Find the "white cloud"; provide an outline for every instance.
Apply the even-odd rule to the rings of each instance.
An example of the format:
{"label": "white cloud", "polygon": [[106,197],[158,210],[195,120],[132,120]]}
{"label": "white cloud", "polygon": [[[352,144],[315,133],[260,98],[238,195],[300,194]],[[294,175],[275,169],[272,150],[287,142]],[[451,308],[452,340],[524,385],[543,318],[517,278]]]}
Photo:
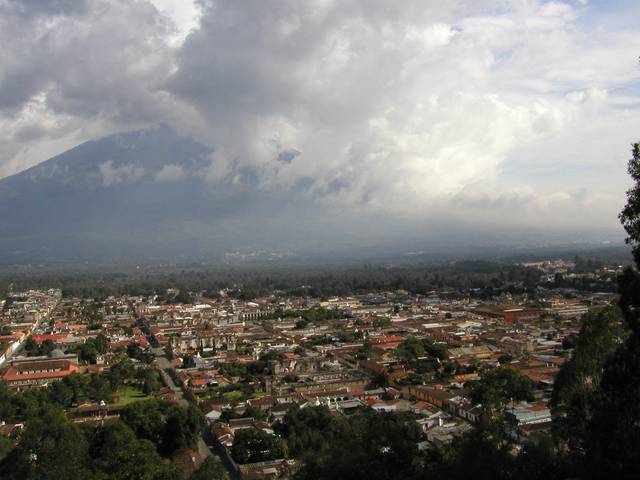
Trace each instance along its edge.
{"label": "white cloud", "polygon": [[167,164],[162,167],[158,172],[155,177],[156,181],[163,182],[174,181],[183,179],[185,176],[184,170],[181,166],[173,164]]}
{"label": "white cloud", "polygon": [[[467,210],[496,221],[534,222],[541,218],[560,225],[566,215],[576,222],[614,224],[626,183],[624,168],[629,143],[637,139],[640,120],[640,71],[637,62],[640,40],[636,32],[598,23],[586,2],[550,2],[539,0],[452,2],[415,0],[271,1],[206,0],[201,2],[168,0],[136,1],[112,0],[108,2],[86,1],[86,9],[18,21],[18,14],[5,15],[0,41],[9,46],[0,53],[0,85],[11,85],[11,96],[0,98],[1,174],[8,174],[82,140],[117,131],[163,121],[215,148],[212,166],[205,177],[211,182],[243,182],[249,174],[257,189],[300,192],[337,211],[382,212],[419,220],[437,214],[465,217]],[[177,164],[157,173],[157,179],[185,175]],[[488,207],[481,213],[469,206],[474,203]],[[640,13],[630,6],[628,16]]]}
{"label": "white cloud", "polygon": [[161,13],[172,20],[173,24],[172,33],[169,37],[172,45],[179,47],[191,31],[197,29],[202,12],[198,2],[194,0],[149,0]]}
{"label": "white cloud", "polygon": [[[206,133],[210,141],[230,157],[221,163],[254,168],[264,189],[290,188],[302,179],[313,178],[308,191],[331,205],[426,215],[463,191],[487,184],[500,191],[502,170],[512,162],[514,153],[530,147],[543,150],[545,142],[584,127],[586,119],[615,117],[616,96],[606,90],[638,79],[638,74],[619,62],[636,60],[625,32],[597,32],[598,42],[577,24],[581,12],[562,2],[511,2],[498,13],[482,7],[461,13],[457,7],[408,17],[416,2],[398,2],[381,10],[359,10],[360,2],[335,3],[320,16],[294,2],[278,2],[281,8],[262,12],[252,1],[241,4],[218,1],[204,15],[202,29],[189,38],[179,56],[179,70],[167,89],[195,106],[214,129]],[[304,153],[289,166],[275,163],[279,149],[294,146]],[[552,192],[536,199],[537,205],[551,210],[552,203],[539,198],[572,198],[568,192]],[[242,25],[256,21],[255,29],[235,35]],[[561,160],[567,164],[582,162],[578,153]],[[522,189],[528,185],[525,178],[518,178]],[[566,188],[576,188],[568,177]],[[630,140],[620,143],[624,149]]]}
{"label": "white cloud", "polygon": [[143,178],[145,174],[145,169],[139,166],[131,165],[118,165],[114,166],[114,162],[110,160],[99,165],[99,171],[101,175],[103,185],[108,187],[124,183],[134,182]]}

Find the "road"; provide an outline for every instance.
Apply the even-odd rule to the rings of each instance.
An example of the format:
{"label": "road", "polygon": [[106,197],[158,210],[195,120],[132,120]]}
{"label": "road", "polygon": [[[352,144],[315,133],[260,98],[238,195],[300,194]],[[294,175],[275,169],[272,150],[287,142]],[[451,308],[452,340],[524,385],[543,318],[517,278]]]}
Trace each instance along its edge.
{"label": "road", "polygon": [[[162,348],[153,348],[151,349],[155,356],[162,376],[165,383],[175,394],[179,404],[183,406],[188,406],[190,403],[184,396],[182,389],[175,383],[173,379],[165,370],[173,368],[164,351]],[[202,435],[200,435],[197,443],[198,451],[201,457],[205,458],[213,453],[209,447],[204,441]]]}

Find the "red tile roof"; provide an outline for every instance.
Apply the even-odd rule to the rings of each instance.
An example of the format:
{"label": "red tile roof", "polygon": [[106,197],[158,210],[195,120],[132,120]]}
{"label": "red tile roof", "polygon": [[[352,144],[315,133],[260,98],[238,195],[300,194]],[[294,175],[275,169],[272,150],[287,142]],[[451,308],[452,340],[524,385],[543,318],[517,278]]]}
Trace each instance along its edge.
{"label": "red tile roof", "polygon": [[69,333],[63,333],[59,334],[39,334],[41,335],[35,334],[30,337],[39,345],[42,344],[45,340],[50,340],[55,343],[60,340],[70,338],[73,336]]}
{"label": "red tile roof", "polygon": [[69,360],[51,360],[43,362],[27,362],[11,366],[7,370],[2,376],[2,381],[9,382],[31,380],[52,379],[63,378],[73,373],[78,371],[78,364]]}

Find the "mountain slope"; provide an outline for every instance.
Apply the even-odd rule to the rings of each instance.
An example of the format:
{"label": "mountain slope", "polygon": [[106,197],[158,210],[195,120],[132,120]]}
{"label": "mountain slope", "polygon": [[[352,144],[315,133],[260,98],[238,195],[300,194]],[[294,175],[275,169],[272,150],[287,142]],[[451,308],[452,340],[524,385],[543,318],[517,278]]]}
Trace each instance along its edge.
{"label": "mountain slope", "polygon": [[209,149],[191,140],[179,136],[166,126],[149,130],[120,134],[85,143],[23,172],[0,180],[0,258],[18,260],[64,258],[84,259],[112,257],[219,255],[230,248],[255,243],[246,239],[253,237],[257,219],[283,208],[281,199],[271,198],[266,194],[224,184],[210,185],[204,179],[210,166]]}
{"label": "mountain slope", "polygon": [[218,165],[211,162],[210,149],[189,139],[181,137],[166,126],[114,135],[85,143],[20,173],[0,180],[0,263],[45,263],[64,260],[94,262],[117,259],[131,261],[220,261],[229,252],[248,253],[262,251],[322,257],[361,258],[407,252],[456,253],[468,255],[520,247],[573,242],[577,239],[617,238],[618,232],[559,232],[465,223],[434,212],[425,211],[425,218],[419,222],[362,208],[326,210],[326,198],[315,198],[309,191],[294,188],[284,191],[268,191],[259,187],[259,173],[241,166],[216,183],[206,180]]}

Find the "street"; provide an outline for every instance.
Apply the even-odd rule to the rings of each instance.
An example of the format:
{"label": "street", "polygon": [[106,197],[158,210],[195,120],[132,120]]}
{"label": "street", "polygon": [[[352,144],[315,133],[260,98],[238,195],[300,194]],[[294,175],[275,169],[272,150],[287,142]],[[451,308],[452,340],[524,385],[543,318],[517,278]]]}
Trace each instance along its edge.
{"label": "street", "polygon": [[[186,399],[184,397],[182,389],[175,383],[173,379],[165,370],[173,368],[164,351],[162,348],[152,348],[152,351],[155,355],[162,376],[165,383],[175,394],[180,405],[187,406],[191,403]],[[204,441],[201,434],[198,440],[198,451],[202,458],[205,458],[213,453]]]}

